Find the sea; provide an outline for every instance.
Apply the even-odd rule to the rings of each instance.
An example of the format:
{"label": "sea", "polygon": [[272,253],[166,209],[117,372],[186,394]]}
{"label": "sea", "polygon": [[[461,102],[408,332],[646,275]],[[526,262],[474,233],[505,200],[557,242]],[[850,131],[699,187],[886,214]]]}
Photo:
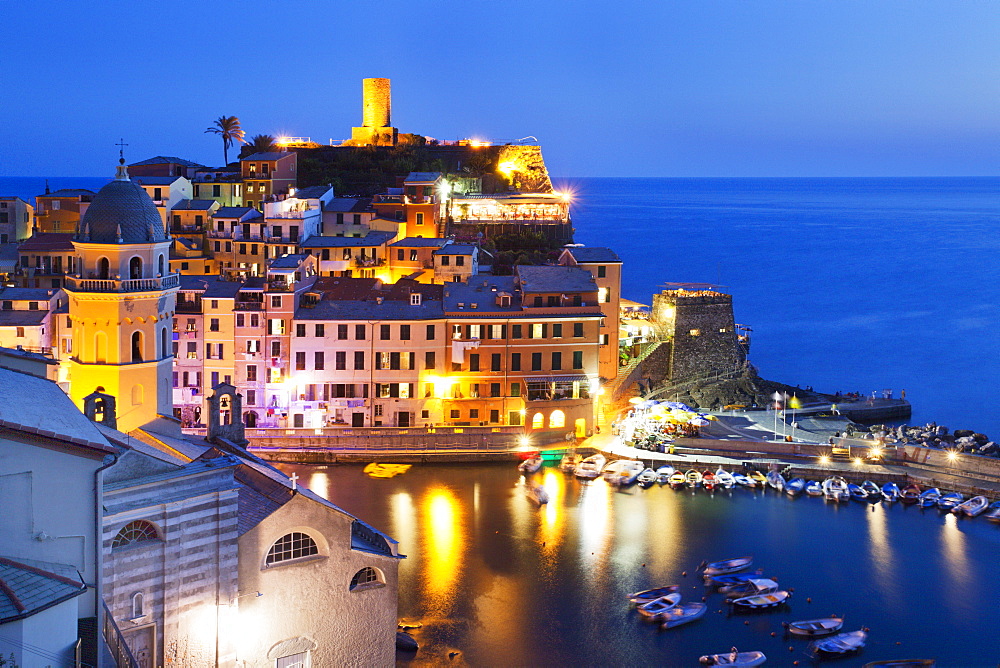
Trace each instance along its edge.
{"label": "sea", "polygon": [[[611,247],[623,259],[623,296],[646,305],[666,283],[711,283],[732,294],[737,322],[753,328],[750,360],[765,378],[826,392],[905,393],[913,405],[913,424],[934,421],[952,428],[972,429],[1000,441],[1000,413],[994,406],[1000,375],[1000,178],[568,178],[554,178],[555,188],[572,193],[576,242]],[[0,178],[0,195],[17,195],[31,202],[48,187],[99,189],[108,177]]]}

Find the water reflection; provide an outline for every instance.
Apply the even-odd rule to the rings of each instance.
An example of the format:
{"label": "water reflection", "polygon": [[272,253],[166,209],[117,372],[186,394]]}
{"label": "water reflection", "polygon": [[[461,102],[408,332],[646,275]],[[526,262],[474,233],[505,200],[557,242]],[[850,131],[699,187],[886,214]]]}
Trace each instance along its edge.
{"label": "water reflection", "polygon": [[325,470],[317,470],[308,476],[308,481],[306,485],[309,489],[324,498],[329,498],[329,478]]}
{"label": "water reflection", "polygon": [[421,522],[425,535],[423,539],[424,566],[421,581],[423,597],[428,605],[428,610],[436,615],[448,614],[453,604],[456,593],[456,583],[463,567],[466,537],[463,531],[462,507],[451,488],[436,484],[428,489],[420,500]]}
{"label": "water reflection", "polygon": [[899,605],[897,596],[895,560],[891,542],[888,534],[886,509],[881,503],[865,509],[869,540],[868,541],[868,549],[871,561],[878,577],[885,587],[887,602],[893,605]]}
{"label": "water reflection", "polygon": [[611,509],[611,497],[614,492],[612,487],[600,480],[580,484],[579,525],[581,563],[587,567],[586,582],[587,587],[593,587],[600,578],[600,573],[607,564],[607,552],[611,545],[613,528]]}
{"label": "water reflection", "polygon": [[540,509],[539,537],[543,554],[547,557],[546,561],[550,561],[556,553],[563,540],[566,510],[565,505],[566,487],[567,483],[565,475],[560,472],[550,469],[546,469],[542,483],[549,497],[549,502]]}

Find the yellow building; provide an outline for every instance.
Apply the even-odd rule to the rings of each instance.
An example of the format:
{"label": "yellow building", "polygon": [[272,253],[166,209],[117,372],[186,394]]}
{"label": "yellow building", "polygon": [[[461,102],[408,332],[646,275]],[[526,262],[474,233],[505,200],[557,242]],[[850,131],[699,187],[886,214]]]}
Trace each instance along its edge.
{"label": "yellow building", "polygon": [[169,272],[168,257],[172,241],[166,233],[158,208],[140,186],[130,180],[123,163],[114,179],[97,193],[83,217],[73,242],[77,259],[75,275],[66,276],[66,288],[74,349],[68,360],[71,399],[82,408],[83,398],[101,387],[103,392],[118,397],[118,428],[125,432],[155,420],[157,415],[172,415],[170,382],[173,359],[169,342],[179,277]]}

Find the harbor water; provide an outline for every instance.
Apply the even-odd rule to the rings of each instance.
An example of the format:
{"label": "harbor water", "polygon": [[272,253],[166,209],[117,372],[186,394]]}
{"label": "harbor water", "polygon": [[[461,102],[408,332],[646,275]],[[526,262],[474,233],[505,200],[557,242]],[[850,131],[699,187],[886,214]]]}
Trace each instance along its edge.
{"label": "harbor water", "polygon": [[[870,627],[869,642],[860,655],[831,662],[852,667],[868,661],[901,658],[937,658],[939,666],[995,666],[1000,659],[1000,620],[994,615],[1000,592],[995,559],[1000,552],[1000,525],[909,506],[827,502],[822,499],[740,489],[705,492],[660,487],[615,489],[602,480],[583,482],[548,467],[532,476],[533,484],[543,483],[552,499],[540,509],[526,494],[525,481],[512,464],[422,465],[390,479],[370,479],[359,466],[291,467],[310,488],[398,539],[407,558],[400,565],[399,617],[423,624],[413,632],[422,649],[402,663],[464,665],[696,665],[699,655],[739,649],[765,651],[769,665],[810,664],[805,640],[784,637],[781,622],[838,615],[845,617],[844,631]],[[755,566],[794,592],[789,605],[772,611],[731,615],[719,594],[708,591],[696,571],[698,563],[753,554]],[[707,601],[708,613],[700,620],[668,631],[641,620],[624,598],[632,591],[678,583],[685,600]]]}

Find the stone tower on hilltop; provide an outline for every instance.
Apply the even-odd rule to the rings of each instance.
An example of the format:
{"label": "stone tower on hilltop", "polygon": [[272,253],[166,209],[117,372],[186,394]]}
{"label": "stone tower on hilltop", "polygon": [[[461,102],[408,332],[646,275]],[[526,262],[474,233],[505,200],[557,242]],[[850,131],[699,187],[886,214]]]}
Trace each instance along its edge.
{"label": "stone tower on hilltop", "polygon": [[97,391],[117,398],[117,428],[126,432],[155,420],[158,415],[172,415],[172,323],[180,277],[169,272],[168,256],[172,242],[156,207],[142,187],[130,180],[123,159],[114,180],[99,190],[82,219],[72,242],[78,261],[77,275],[65,279],[74,349],[68,360],[71,399],[83,409],[86,397]]}
{"label": "stone tower on hilltop", "polygon": [[654,296],[651,318],[661,339],[670,342],[669,363],[664,380],[675,383],[697,378],[713,373],[721,373],[733,371],[742,366],[746,359],[745,349],[740,346],[733,315],[732,296],[708,289],[690,290],[664,290]]}
{"label": "stone tower on hilltop", "polygon": [[352,128],[351,144],[361,146],[369,145],[390,146],[395,146],[398,138],[398,129],[391,126],[391,103],[390,78],[365,78],[363,82],[363,110],[362,127],[356,127]]}

